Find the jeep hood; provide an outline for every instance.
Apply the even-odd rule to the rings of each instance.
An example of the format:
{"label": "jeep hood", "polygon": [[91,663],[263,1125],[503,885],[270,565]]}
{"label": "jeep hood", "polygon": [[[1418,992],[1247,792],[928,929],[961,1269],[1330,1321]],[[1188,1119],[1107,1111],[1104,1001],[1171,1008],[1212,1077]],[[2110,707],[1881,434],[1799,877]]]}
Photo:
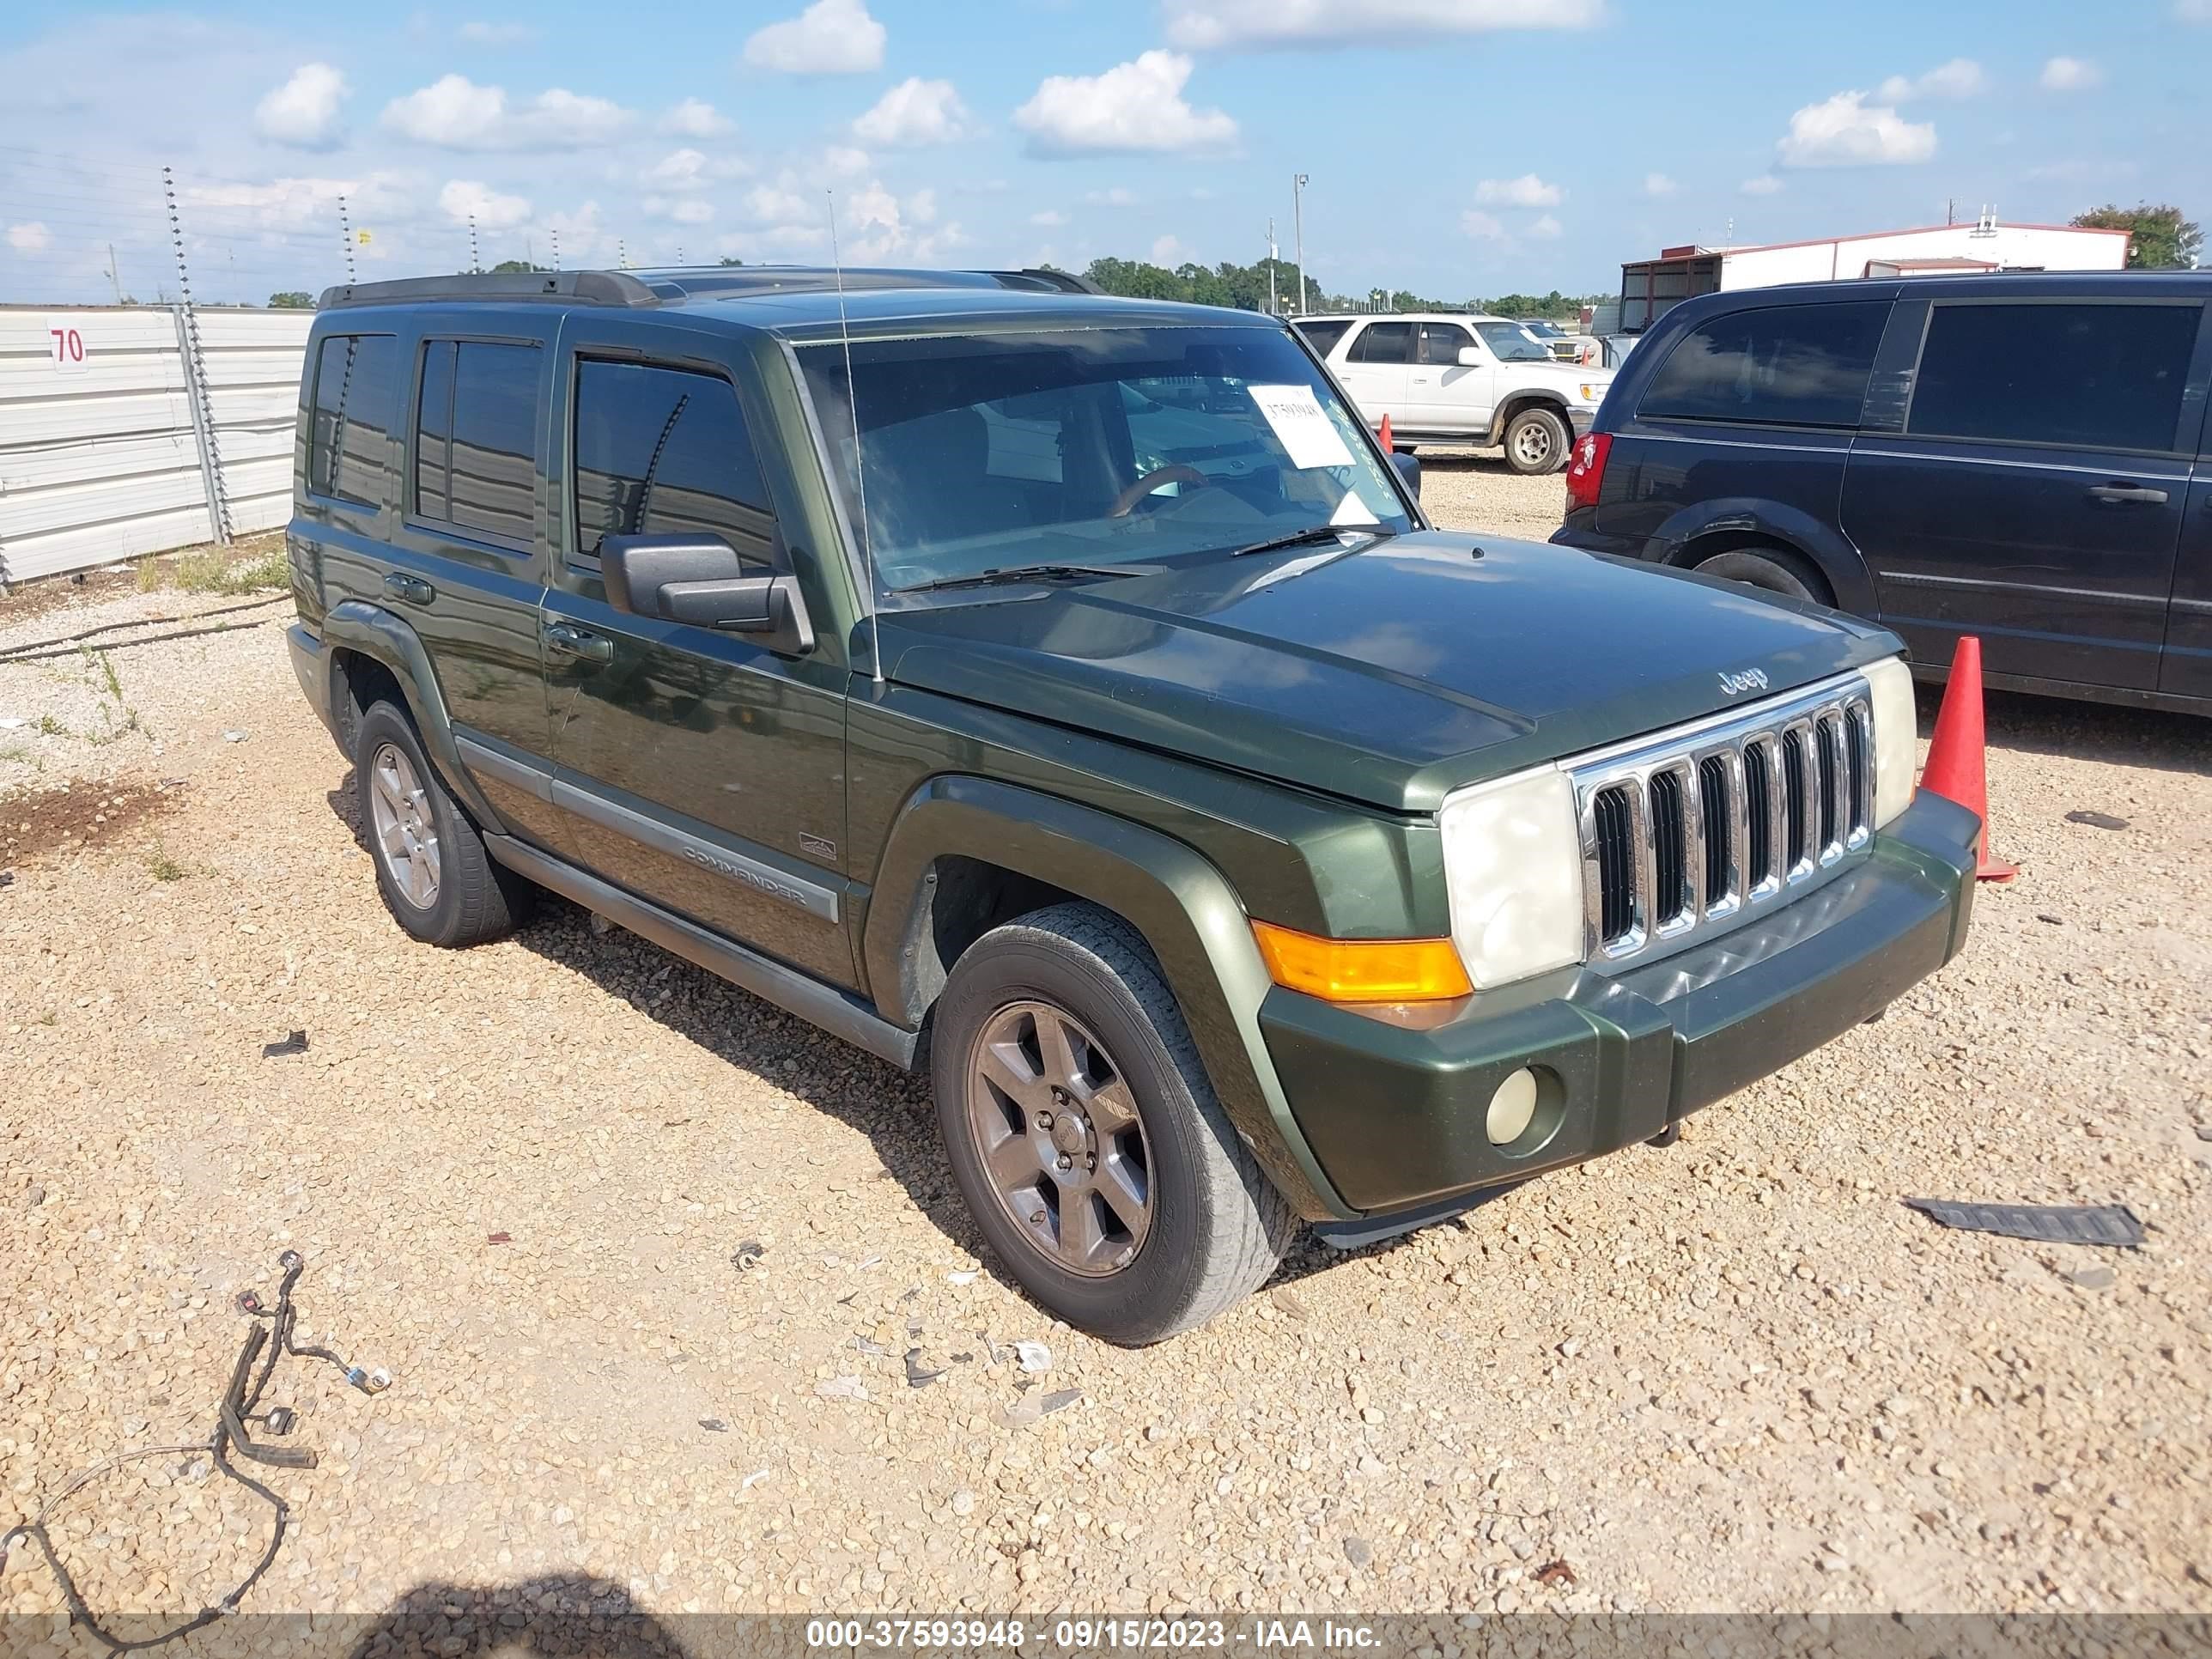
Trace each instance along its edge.
{"label": "jeep hood", "polygon": [[[1454,788],[1779,693],[1900,649],[1887,632],[1812,606],[1791,606],[1711,579],[1543,544],[1429,530],[1353,547],[1308,548],[1072,586],[974,590],[955,603],[884,612],[878,618],[886,676],[895,682],[1386,808],[1425,813]],[[1723,676],[1753,689],[1730,694]]]}

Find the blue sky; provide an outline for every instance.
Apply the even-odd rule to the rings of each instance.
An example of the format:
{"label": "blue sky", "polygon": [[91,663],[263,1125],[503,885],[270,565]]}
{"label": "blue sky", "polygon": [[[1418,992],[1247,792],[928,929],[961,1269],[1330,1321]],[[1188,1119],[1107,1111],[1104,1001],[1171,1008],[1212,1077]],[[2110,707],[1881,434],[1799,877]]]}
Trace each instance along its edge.
{"label": "blue sky", "polygon": [[1387,284],[1444,296],[1613,288],[1620,262],[1683,241],[1778,240],[1931,222],[1992,202],[2007,219],[2057,220],[2103,200],[2174,200],[2199,220],[2212,215],[2203,90],[2212,81],[2212,0],[2124,0],[2095,9],[2043,0],[1695,4],[1668,0],[1001,0],[991,5],[872,0],[640,5],[459,3],[453,10],[244,5],[146,13],[15,0],[0,33],[0,301],[107,298],[114,282],[142,299],[175,289],[160,167],[173,167],[198,296],[258,301],[274,288],[316,289],[344,275],[337,198],[345,196],[362,276],[465,267],[472,212],[483,263],[526,255],[565,264],[826,258],[826,191],[834,191],[846,259],[945,264],[1083,264],[1102,254],[1206,263],[1260,257],[1272,215],[1285,258],[1292,252],[1291,174],[1304,170],[1308,269],[1339,292]]}

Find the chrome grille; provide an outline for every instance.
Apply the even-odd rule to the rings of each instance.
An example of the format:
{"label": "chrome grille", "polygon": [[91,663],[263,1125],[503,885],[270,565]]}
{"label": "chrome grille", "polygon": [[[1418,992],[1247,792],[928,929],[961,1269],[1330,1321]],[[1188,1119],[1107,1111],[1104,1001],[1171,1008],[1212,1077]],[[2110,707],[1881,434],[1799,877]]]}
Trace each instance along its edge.
{"label": "chrome grille", "polygon": [[1567,766],[1575,787],[1584,869],[1586,950],[1593,962],[1620,962],[1808,889],[1871,837],[1873,719],[1865,681],[1853,673],[1744,709],[1580,758]]}

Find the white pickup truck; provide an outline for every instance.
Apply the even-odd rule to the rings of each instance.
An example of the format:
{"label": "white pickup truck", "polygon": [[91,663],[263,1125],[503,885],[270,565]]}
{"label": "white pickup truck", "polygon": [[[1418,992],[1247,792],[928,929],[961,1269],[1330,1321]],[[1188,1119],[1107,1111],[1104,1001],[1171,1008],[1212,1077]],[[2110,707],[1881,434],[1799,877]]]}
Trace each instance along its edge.
{"label": "white pickup truck", "polygon": [[1461,314],[1418,313],[1382,316],[1321,316],[1297,319],[1294,324],[1370,424],[1376,428],[1389,415],[1395,444],[1405,449],[1420,442],[1503,446],[1507,465],[1519,474],[1545,474],[1564,467],[1575,439],[1589,429],[1613,378],[1613,370],[1557,362],[1542,343],[1510,319]]}

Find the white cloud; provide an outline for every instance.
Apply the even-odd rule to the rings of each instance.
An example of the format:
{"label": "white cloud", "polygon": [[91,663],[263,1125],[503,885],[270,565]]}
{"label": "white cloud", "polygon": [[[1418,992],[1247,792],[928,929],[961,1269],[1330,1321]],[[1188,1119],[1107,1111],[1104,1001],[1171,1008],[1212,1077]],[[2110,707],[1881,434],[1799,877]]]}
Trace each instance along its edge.
{"label": "white cloud", "polygon": [[641,183],[653,189],[678,191],[694,191],[705,189],[714,183],[746,175],[751,170],[743,160],[735,157],[713,158],[696,148],[684,147],[672,152],[639,174]]}
{"label": "white cloud", "polygon": [[665,219],[683,225],[699,225],[711,222],[716,215],[714,204],[695,196],[676,197],[648,196],[642,200],[640,206],[648,216]]}
{"label": "white cloud", "polygon": [[832,145],[826,148],[822,154],[822,167],[829,173],[836,176],[854,177],[867,171],[871,165],[871,158],[866,151],[854,147]]}
{"label": "white cloud", "polygon": [[660,125],[663,131],[672,135],[701,139],[724,136],[734,130],[734,123],[717,112],[714,106],[696,98],[686,98],[669,109],[661,118]]}
{"label": "white cloud", "polygon": [[1028,221],[1031,225],[1044,228],[1052,228],[1065,225],[1067,222],[1066,216],[1060,210],[1048,209],[1032,214]]}
{"label": "white cloud", "polygon": [[472,216],[479,229],[490,230],[510,228],[530,220],[532,204],[525,198],[498,192],[480,181],[454,179],[445,184],[438,197],[439,206],[448,219],[456,223],[465,223]]}
{"label": "white cloud", "polygon": [[380,171],[364,178],[342,179],[284,176],[260,184],[233,183],[185,186],[179,191],[188,229],[205,221],[199,210],[210,210],[213,216],[233,223],[243,221],[269,230],[320,229],[333,222],[337,198],[346,197],[354,225],[389,226],[417,217],[425,185],[414,175]]}
{"label": "white cloud", "polygon": [[2105,78],[2103,69],[2092,61],[2057,55],[2046,61],[2039,77],[2039,84],[2046,90],[2065,92],[2090,89],[2102,84]]}
{"label": "white cloud", "polygon": [[923,147],[954,142],[969,135],[972,118],[950,80],[911,77],[890,88],[874,106],[853,123],[854,134],[864,143],[889,149]]}
{"label": "white cloud", "polygon": [[1181,95],[1194,66],[1188,56],[1155,49],[1096,76],[1054,76],[1047,77],[1013,117],[1015,125],[1030,135],[1030,150],[1042,155],[1220,150],[1234,146],[1238,132],[1237,123],[1220,109],[1195,109]]}
{"label": "white cloud", "polygon": [[1605,15],[1604,0],[1165,0],[1168,39],[1174,45],[1195,51],[1251,46],[1307,46],[1338,41],[1369,42],[1378,38],[1402,40],[1511,29],[1571,29],[1592,27]]}
{"label": "white cloud", "polygon": [[470,45],[489,47],[505,47],[525,44],[537,38],[538,32],[534,27],[522,22],[472,21],[463,23],[459,31],[459,38]]}
{"label": "white cloud", "polygon": [[1769,196],[1781,192],[1784,188],[1783,181],[1771,173],[1763,173],[1744,180],[1739,188],[1742,194],[1752,196]]}
{"label": "white cloud", "polygon": [[2212,24],[2212,0],[2175,0],[2173,14],[2177,20],[2187,23]]}
{"label": "white cloud", "polygon": [[1882,82],[1875,95],[1882,102],[1890,105],[1932,98],[1961,100],[1978,95],[1987,89],[1987,77],[1981,65],[1974,60],[1960,57],[1947,62],[1915,78],[1894,74]]}
{"label": "white cloud", "polygon": [[345,76],[327,64],[314,62],[300,66],[285,82],[268,92],[257,104],[253,118],[254,130],[262,137],[277,143],[304,149],[328,149],[341,143],[340,107],[349,91]]}
{"label": "white cloud", "polygon": [[1564,234],[1564,228],[1560,221],[1554,216],[1546,212],[1530,225],[1528,233],[1532,237],[1540,240],[1554,240]]}
{"label": "white cloud", "polygon": [[1935,125],[1906,122],[1891,106],[1867,106],[1863,91],[1844,91],[1820,103],[1802,107],[1792,115],[1789,131],[1778,146],[1783,163],[1801,167],[1921,163],[1931,159],[1937,149]]}
{"label": "white cloud", "polygon": [[797,16],[765,26],[750,35],[744,46],[744,61],[751,66],[791,74],[866,73],[881,69],[886,37],[885,27],[868,13],[864,0],[815,0]]}
{"label": "white cloud", "polygon": [[1087,192],[1085,199],[1087,204],[1121,208],[1137,205],[1137,198],[1127,186],[1117,186]]}
{"label": "white cloud", "polygon": [[47,227],[42,222],[33,221],[15,223],[9,226],[6,234],[7,244],[11,250],[20,252],[33,253],[42,252],[51,245],[51,234]]}
{"label": "white cloud", "polygon": [[426,87],[392,100],[383,112],[383,123],[392,131],[416,143],[456,150],[575,149],[598,145],[617,135],[629,122],[629,112],[611,101],[555,88],[513,109],[502,88],[477,85],[459,74],[448,74]]}
{"label": "white cloud", "polygon": [[1172,268],[1183,261],[1188,251],[1172,234],[1164,234],[1154,240],[1150,251],[1151,262],[1155,264]]}
{"label": "white cloud", "polygon": [[1548,207],[1559,204],[1564,193],[1557,185],[1547,183],[1532,172],[1510,180],[1483,179],[1476,186],[1474,198],[1479,204],[1528,207]]}
{"label": "white cloud", "polygon": [[802,194],[787,177],[775,185],[762,185],[749,191],[744,198],[745,210],[753,219],[763,223],[820,223],[823,218],[827,203],[817,195]]}
{"label": "white cloud", "polygon": [[850,239],[848,258],[867,263],[897,259],[927,264],[968,240],[956,222],[933,228],[938,210],[933,191],[920,191],[902,200],[878,180],[872,180],[846,198],[842,228]]}
{"label": "white cloud", "polygon": [[1466,234],[1479,240],[1504,241],[1510,240],[1504,225],[1496,216],[1479,210],[1468,210],[1462,214],[1462,227]]}
{"label": "white cloud", "polygon": [[1658,198],[1674,196],[1680,188],[1675,179],[1662,172],[1655,171],[1646,174],[1642,187],[1644,194],[1649,198]]}

